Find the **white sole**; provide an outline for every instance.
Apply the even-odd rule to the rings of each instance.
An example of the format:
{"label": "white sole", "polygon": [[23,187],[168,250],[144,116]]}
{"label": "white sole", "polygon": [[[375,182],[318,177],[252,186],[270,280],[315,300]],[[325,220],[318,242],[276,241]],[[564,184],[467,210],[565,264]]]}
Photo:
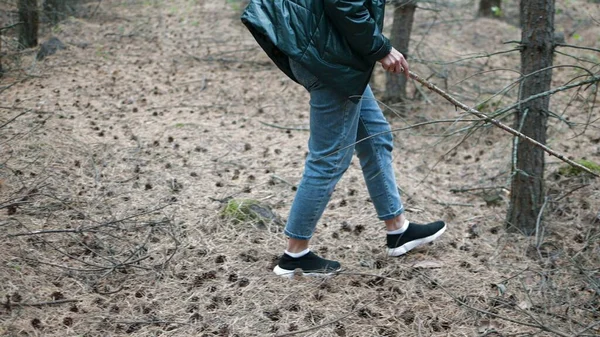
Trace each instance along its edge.
{"label": "white sole", "polygon": [[392,249],[388,248],[388,256],[400,256],[419,246],[433,241],[443,234],[447,227],[444,223],[444,226],[439,231],[432,235],[421,239],[411,241],[399,247]]}
{"label": "white sole", "polygon": [[[294,275],[294,270],[287,270],[282,268],[277,265],[273,270],[274,273],[278,276],[284,277],[287,278],[293,278],[295,274]],[[314,277],[327,277],[332,276],[336,274],[340,271],[341,271],[341,267],[340,269],[327,273],[308,273],[304,272],[303,271],[302,276]]]}

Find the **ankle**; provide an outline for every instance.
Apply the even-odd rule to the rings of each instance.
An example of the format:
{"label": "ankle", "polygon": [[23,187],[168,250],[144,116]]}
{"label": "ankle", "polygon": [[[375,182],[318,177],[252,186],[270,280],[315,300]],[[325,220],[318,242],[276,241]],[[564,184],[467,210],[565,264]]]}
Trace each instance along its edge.
{"label": "ankle", "polygon": [[300,253],[308,249],[309,244],[309,240],[304,240],[289,238],[287,247],[286,252],[294,254],[296,253]]}
{"label": "ankle", "polygon": [[397,231],[406,227],[407,223],[407,221],[404,215],[405,214],[400,214],[400,215],[394,218],[388,220],[384,220],[386,227],[387,231],[390,232]]}

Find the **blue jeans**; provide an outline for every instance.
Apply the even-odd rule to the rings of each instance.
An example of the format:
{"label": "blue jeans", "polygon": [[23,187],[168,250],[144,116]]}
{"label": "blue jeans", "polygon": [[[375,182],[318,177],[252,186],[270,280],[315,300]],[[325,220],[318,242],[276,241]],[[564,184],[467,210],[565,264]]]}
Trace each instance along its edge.
{"label": "blue jeans", "polygon": [[291,68],[296,78],[310,92],[310,136],[308,144],[309,153],[305,162],[304,172],[291,208],[284,234],[291,238],[307,240],[312,237],[317,223],[324,211],[337,183],[349,166],[355,150],[359,159],[369,194],[380,220],[391,219],[403,213],[404,210],[396,184],[392,160],[393,139],[390,127],[376,101],[370,88],[367,87],[360,101],[352,102],[349,98],[338,94],[331,88],[320,83],[317,78],[297,63],[291,61]]}

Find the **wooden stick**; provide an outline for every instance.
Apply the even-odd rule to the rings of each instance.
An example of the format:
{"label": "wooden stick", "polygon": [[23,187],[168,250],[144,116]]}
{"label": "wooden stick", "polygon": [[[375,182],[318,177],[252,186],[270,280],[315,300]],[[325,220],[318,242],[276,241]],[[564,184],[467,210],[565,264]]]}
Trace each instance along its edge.
{"label": "wooden stick", "polygon": [[[457,107],[478,117],[490,123],[511,134],[527,141],[540,148],[549,154],[568,164],[588,173],[596,177],[600,177],[600,174],[594,172],[586,167],[567,158],[563,155],[557,152],[543,144],[512,128],[493,118],[492,118],[481,112],[464,104],[432,83],[420,77],[410,70],[410,77],[429,89],[443,97]],[[595,76],[588,80],[583,81],[550,91],[546,95],[578,86],[600,82],[600,77]]]}

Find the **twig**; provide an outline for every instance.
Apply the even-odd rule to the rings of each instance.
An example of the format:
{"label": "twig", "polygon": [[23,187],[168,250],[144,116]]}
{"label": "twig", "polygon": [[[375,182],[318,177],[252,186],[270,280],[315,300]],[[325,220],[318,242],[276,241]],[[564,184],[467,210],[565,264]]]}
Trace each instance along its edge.
{"label": "twig", "polygon": [[[550,332],[563,337],[572,337],[572,336],[563,332],[547,326],[540,324],[535,324],[527,322],[520,321],[512,318],[499,315],[486,310],[480,309],[469,305],[454,295],[438,282],[436,282],[439,288],[441,289],[457,303],[462,306],[468,309],[490,316],[517,324],[531,327],[543,330],[544,331]],[[432,279],[423,273],[416,269],[415,270],[418,274],[430,281],[434,281]]]}
{"label": "twig", "polygon": [[465,203],[448,203],[436,201],[435,203],[444,206],[453,206],[470,207],[474,207],[477,205]]}
{"label": "twig", "polygon": [[90,17],[94,17],[102,2],[102,0],[99,0],[95,7],[93,11],[90,15]]}
{"label": "twig", "polygon": [[67,303],[80,302],[80,300],[72,299],[64,299],[62,300],[50,301],[46,302],[32,303],[26,303],[12,302],[11,301],[10,306],[14,307],[21,306],[27,306],[38,307],[52,305],[62,304]]}
{"label": "twig", "polygon": [[414,63],[414,61],[425,63],[429,63],[439,65],[451,65],[465,61],[482,58],[489,58],[493,56],[498,55],[510,53],[521,50],[519,49],[521,48],[515,48],[513,49],[507,50],[490,53],[480,54],[459,59],[452,61],[446,62],[432,61],[421,59],[412,59]]}
{"label": "twig", "polygon": [[25,233],[10,234],[8,237],[15,237],[32,235],[45,234],[66,233],[78,233],[82,232],[82,230],[78,228],[74,229],[57,229],[43,230],[33,231]]}
{"label": "twig", "polygon": [[591,184],[584,184],[582,185],[577,187],[571,190],[555,200],[553,200],[554,202],[558,202],[576,191],[585,187],[589,186]]}
{"label": "twig", "polygon": [[292,183],[281,177],[277,175],[273,174],[272,177],[272,178],[280,181],[292,187],[294,187],[296,186]]}
{"label": "twig", "polygon": [[[471,108],[456,99],[430,82],[421,78],[417,74],[410,72],[411,77],[429,89],[437,93],[457,107],[485,120],[486,121],[515,136],[523,139],[531,143],[535,146],[540,148],[549,154],[556,157],[572,166],[576,167],[596,177],[600,177],[600,175],[594,172],[586,167],[571,160],[541,143],[508,126],[497,120],[492,118],[481,112],[473,108]],[[592,78],[587,80],[578,82],[551,90],[546,92],[531,96],[507,108],[503,109],[507,111],[523,103],[542,97],[551,95],[554,93],[572,88],[594,83],[600,82],[600,76],[593,76]]]}
{"label": "twig", "polygon": [[570,48],[588,50],[598,52],[600,52],[600,49],[588,47],[574,45],[566,44],[555,44],[555,46],[562,47],[566,47]]}
{"label": "twig", "polygon": [[303,131],[308,131],[311,130],[307,127],[291,127],[281,126],[274,124],[267,123],[262,121],[259,121],[259,123],[263,124],[263,125],[280,129],[288,130]]}
{"label": "twig", "polygon": [[575,334],[574,337],[580,336],[581,335],[585,332],[599,325],[600,325],[600,320],[599,320],[592,323],[586,327]]}
{"label": "twig", "polygon": [[544,233],[544,228],[541,224],[542,216],[548,201],[548,197],[546,196],[537,217],[536,222],[536,233],[535,231],[536,239],[536,249],[540,249],[541,244],[543,243]]}
{"label": "twig", "polygon": [[172,324],[185,325],[189,325],[193,323],[176,321],[156,320],[152,320],[154,321],[114,321],[111,323],[122,324],[144,324],[148,325],[155,324]]}
{"label": "twig", "polygon": [[0,125],[0,129],[4,127],[12,122],[21,116],[26,114],[28,112],[26,111],[24,112],[23,112],[19,114],[13,118],[4,123],[5,124]]}
{"label": "twig", "polygon": [[367,136],[352,144],[348,145],[321,157],[316,160],[320,160],[334,154],[340,151],[343,151],[352,147],[360,143],[387,133],[392,132],[396,132],[408,130],[419,127],[427,125],[443,123],[471,122],[479,122],[484,120],[482,119],[463,119],[459,120],[453,119],[448,120],[437,120],[418,123],[407,126],[406,127],[394,128],[389,131],[384,131]]}
{"label": "twig", "polygon": [[23,24],[23,22],[18,22],[8,26],[0,27],[0,32],[4,30],[7,30],[17,26]]}
{"label": "twig", "polygon": [[115,290],[104,292],[100,291],[96,286],[94,286],[93,291],[101,295],[109,295],[117,293],[121,291],[126,288],[123,286],[121,286]]}
{"label": "twig", "polygon": [[479,187],[456,189],[450,189],[450,192],[455,193],[469,192],[472,191],[487,190],[504,189],[507,187],[503,186],[491,186],[487,187]]}

